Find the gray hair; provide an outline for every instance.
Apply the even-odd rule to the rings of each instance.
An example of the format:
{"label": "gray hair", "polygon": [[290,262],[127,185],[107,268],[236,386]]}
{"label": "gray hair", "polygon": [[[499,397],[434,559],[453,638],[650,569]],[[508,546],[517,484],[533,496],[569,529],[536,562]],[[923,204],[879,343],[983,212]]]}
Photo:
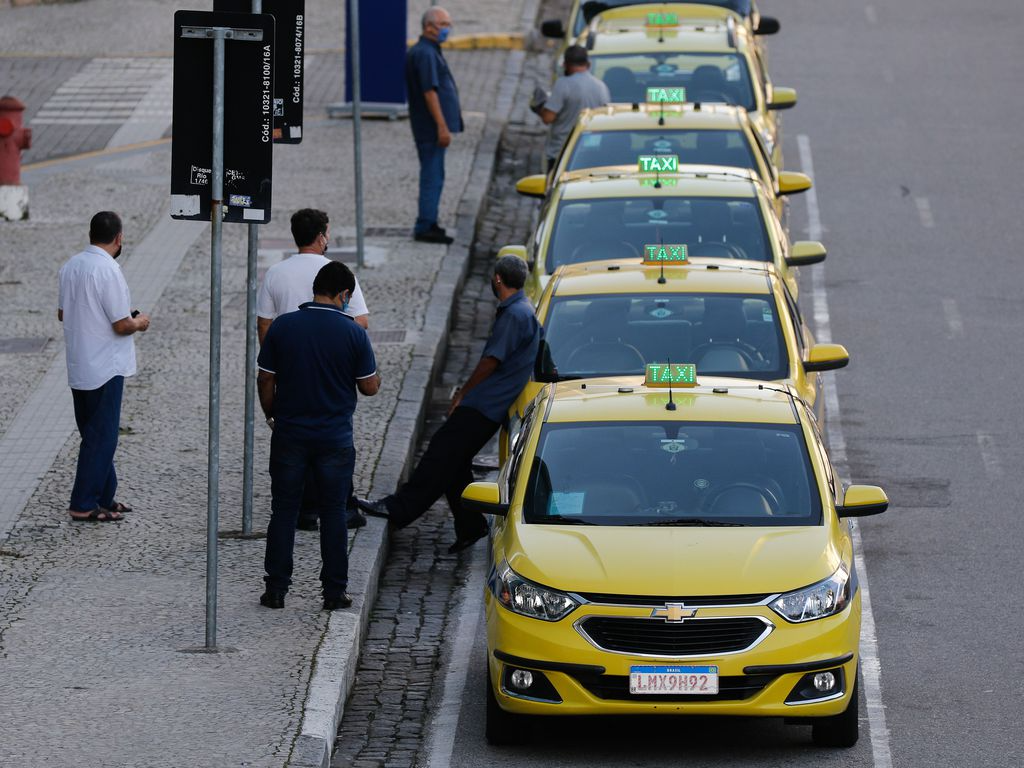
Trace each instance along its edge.
{"label": "gray hair", "polygon": [[521,289],[525,284],[528,273],[528,267],[525,261],[518,257],[513,255],[505,255],[497,260],[494,270],[495,274],[500,278],[503,283],[513,289]]}
{"label": "gray hair", "polygon": [[435,5],[428,8],[423,14],[421,20],[421,27],[424,28],[431,23],[435,23],[440,12],[446,13],[446,11],[443,7]]}

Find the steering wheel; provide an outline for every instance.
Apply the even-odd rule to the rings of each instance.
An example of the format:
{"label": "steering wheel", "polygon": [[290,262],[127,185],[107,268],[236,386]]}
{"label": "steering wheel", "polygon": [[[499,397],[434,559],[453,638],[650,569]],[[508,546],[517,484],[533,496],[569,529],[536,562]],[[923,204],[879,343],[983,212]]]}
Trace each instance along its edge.
{"label": "steering wheel", "polygon": [[690,354],[691,358],[699,363],[701,357],[713,349],[728,349],[735,350],[744,360],[751,369],[756,369],[758,365],[764,362],[765,358],[757,348],[739,339],[719,342],[705,342],[692,349]]}
{"label": "steering wheel", "polygon": [[746,253],[738,246],[732,243],[713,241],[708,241],[704,242],[696,243],[687,246],[688,250],[688,255],[693,258],[716,258],[723,257],[719,254],[703,252],[707,250],[718,250],[724,253],[724,258],[742,260],[746,260]]}
{"label": "steering wheel", "polygon": [[[571,253],[569,263],[578,263],[582,262],[623,258],[639,257],[640,253],[633,244],[626,241],[602,240],[588,240],[575,247]],[[587,253],[594,250],[598,251],[598,255]],[[614,253],[613,251],[621,249],[623,253]]]}
{"label": "steering wheel", "polygon": [[728,511],[716,511],[715,506],[724,499],[732,500],[730,496],[739,501],[754,500],[754,504],[759,497],[767,509],[763,514],[774,515],[780,511],[781,505],[778,494],[769,485],[775,485],[774,481],[761,482],[739,481],[711,490],[702,502],[702,513],[710,515],[733,516],[744,516],[744,515]]}
{"label": "steering wheel", "polygon": [[606,371],[626,371],[633,373],[644,370],[645,360],[642,354],[633,346],[619,341],[608,342],[589,342],[579,347],[572,352],[563,367],[567,371],[589,370]]}

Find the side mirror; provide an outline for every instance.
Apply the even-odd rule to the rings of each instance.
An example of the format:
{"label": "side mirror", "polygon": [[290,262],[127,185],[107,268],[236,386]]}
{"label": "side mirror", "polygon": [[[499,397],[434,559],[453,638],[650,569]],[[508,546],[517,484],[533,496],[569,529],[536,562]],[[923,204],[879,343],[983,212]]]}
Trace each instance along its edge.
{"label": "side mirror", "polygon": [[797,104],[797,93],[795,89],[782,87],[774,87],[771,102],[767,104],[767,109],[772,110],[780,110],[792,108]]}
{"label": "side mirror", "polygon": [[779,21],[777,18],[768,16],[761,16],[759,23],[754,33],[756,35],[773,35],[779,33],[781,26]]}
{"label": "side mirror", "polygon": [[506,516],[510,505],[500,502],[500,493],[498,485],[492,482],[472,482],[464,490],[461,497],[464,505],[467,509],[485,514]]}
{"label": "side mirror", "polygon": [[547,194],[547,176],[542,174],[537,174],[522,178],[516,182],[516,190],[518,194],[530,197],[545,198]]}
{"label": "side mirror", "polygon": [[792,244],[789,255],[785,259],[786,264],[793,267],[813,265],[824,261],[827,255],[827,251],[824,245],[816,241],[798,241]]}
{"label": "side mirror", "polygon": [[545,20],[540,26],[540,32],[544,37],[553,38],[565,38],[566,32],[563,23],[561,19],[555,19],[551,20]]}
{"label": "side mirror", "polygon": [[809,190],[812,186],[812,182],[809,176],[803,173],[787,171],[780,171],[778,177],[778,183],[779,195],[787,195],[799,193]]}
{"label": "side mirror", "polygon": [[802,363],[806,372],[821,372],[840,369],[846,367],[849,362],[849,354],[844,346],[837,344],[815,344],[809,351],[807,360]]}
{"label": "side mirror", "polygon": [[836,507],[839,518],[869,516],[885,512],[889,504],[888,497],[882,488],[876,486],[862,485],[851,485],[846,490],[843,504]]}

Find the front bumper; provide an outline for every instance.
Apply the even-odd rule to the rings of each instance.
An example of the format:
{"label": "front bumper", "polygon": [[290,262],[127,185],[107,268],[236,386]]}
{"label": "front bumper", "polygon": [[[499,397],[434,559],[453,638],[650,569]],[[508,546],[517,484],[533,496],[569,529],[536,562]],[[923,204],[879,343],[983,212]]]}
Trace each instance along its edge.
{"label": "front bumper", "polygon": [[[503,608],[488,590],[486,597],[489,673],[498,704],[507,711],[533,715],[662,714],[723,715],[810,718],[838,715],[847,708],[856,676],[860,622],[860,596],[858,591],[847,609],[835,616],[801,624],[789,624],[763,604],[698,608],[697,619],[757,617],[768,629],[745,649],[720,654],[665,656],[610,651],[599,647],[580,628],[589,616],[650,619],[652,607],[585,604],[557,623],[522,617]],[[629,676],[631,666],[718,666],[720,693],[708,696],[678,695],[674,696],[629,694]],[[839,681],[838,689],[807,698],[808,675],[831,670]],[[517,669],[533,671],[539,696],[509,685],[510,673]]]}

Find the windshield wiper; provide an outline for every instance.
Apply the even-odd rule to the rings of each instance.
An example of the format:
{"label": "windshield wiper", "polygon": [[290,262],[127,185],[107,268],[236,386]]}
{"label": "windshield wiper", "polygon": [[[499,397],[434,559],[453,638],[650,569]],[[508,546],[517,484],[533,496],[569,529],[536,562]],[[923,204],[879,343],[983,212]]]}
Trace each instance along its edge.
{"label": "windshield wiper", "polygon": [[686,518],[684,519],[677,519],[661,520],[643,523],[637,523],[636,526],[665,526],[688,527],[743,527],[747,524],[717,520],[693,518]]}
{"label": "windshield wiper", "polygon": [[573,516],[565,516],[564,515],[546,515],[540,518],[529,521],[534,523],[545,524],[552,523],[574,525],[598,525],[596,523]]}

